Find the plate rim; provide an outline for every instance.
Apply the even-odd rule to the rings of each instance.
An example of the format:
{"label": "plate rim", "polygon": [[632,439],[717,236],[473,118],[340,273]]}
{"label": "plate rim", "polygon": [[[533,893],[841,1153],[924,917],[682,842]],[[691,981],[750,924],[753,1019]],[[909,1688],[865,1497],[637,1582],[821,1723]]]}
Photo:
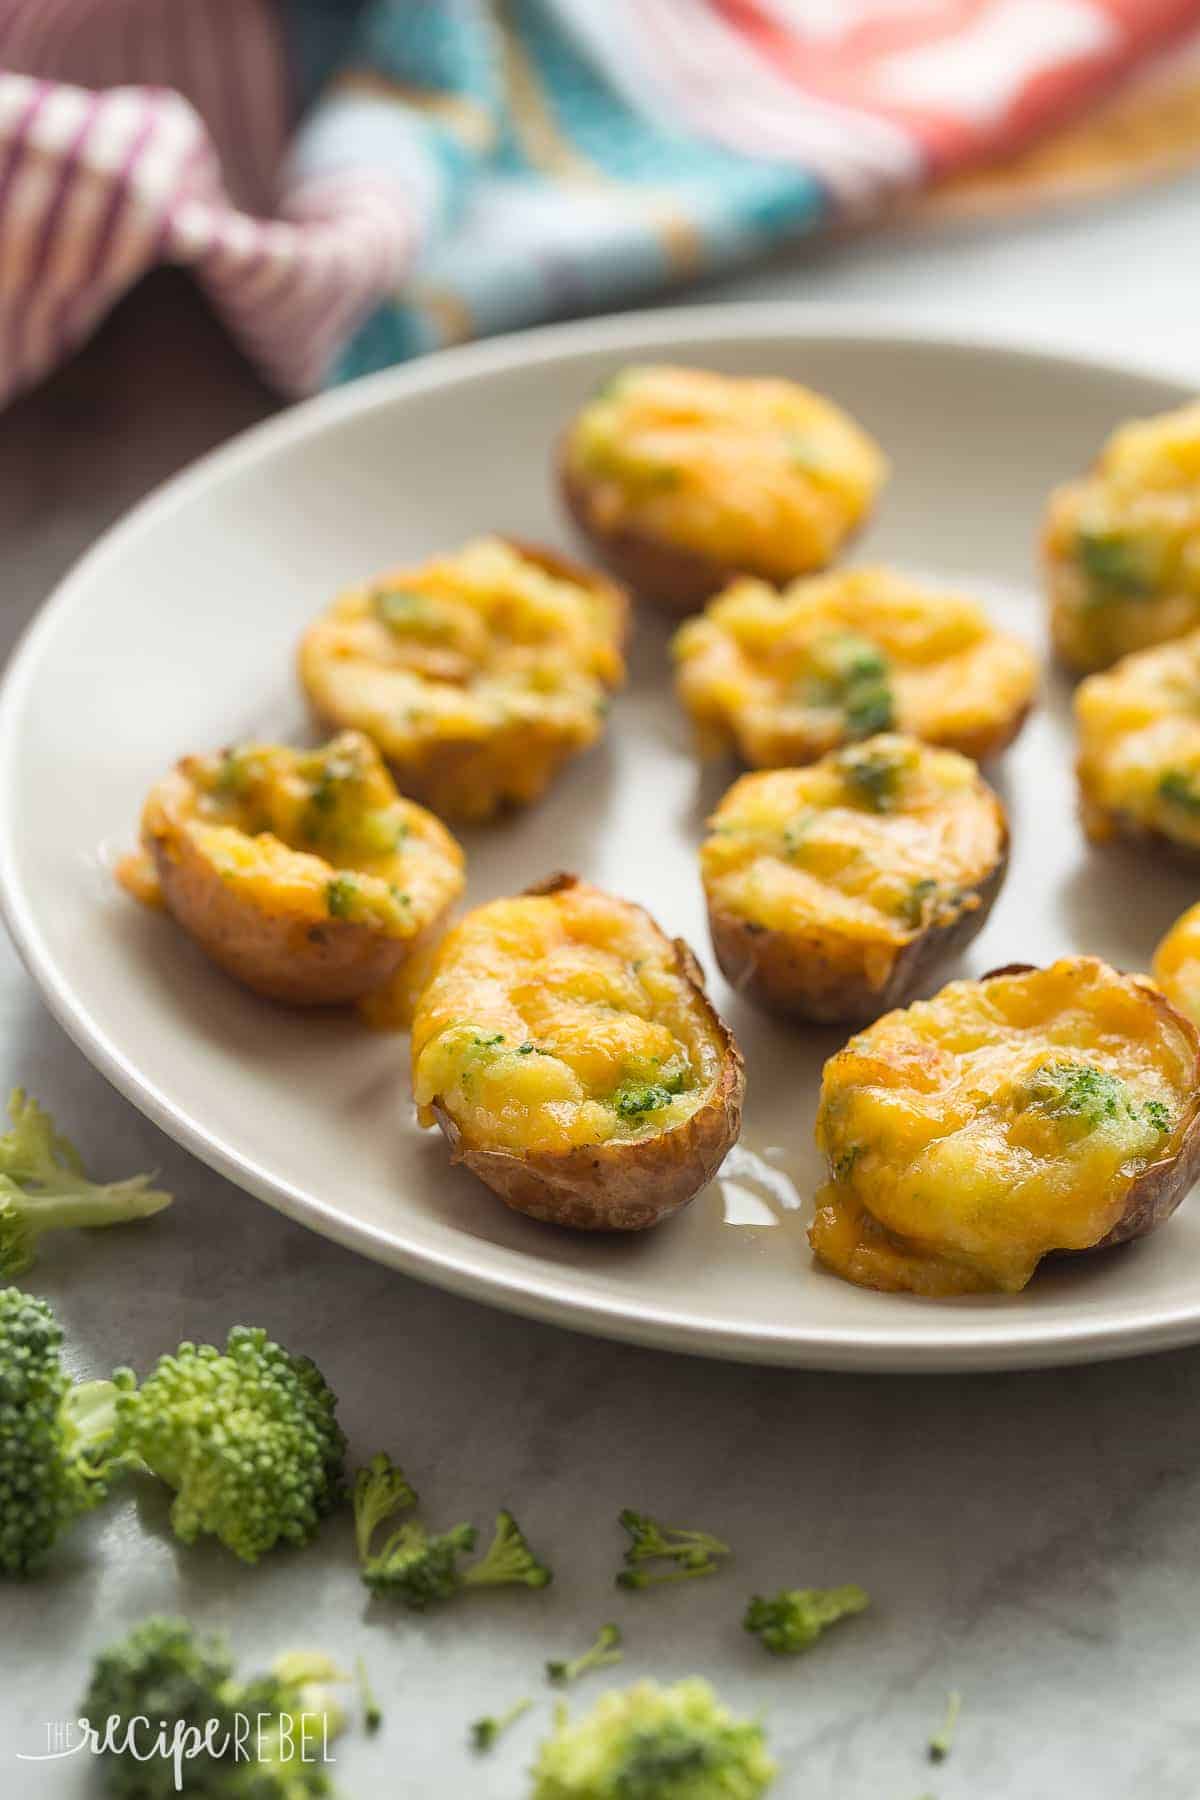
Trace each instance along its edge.
{"label": "plate rim", "polygon": [[967,1372],[1050,1366],[1166,1350],[1200,1339],[1200,1304],[1159,1310],[1152,1318],[1096,1323],[1082,1307],[1079,1318],[1031,1328],[1028,1315],[990,1313],[971,1324],[939,1325],[937,1310],[917,1329],[824,1326],[812,1334],[797,1325],[721,1326],[637,1297],[579,1294],[567,1265],[541,1265],[540,1276],[498,1266],[494,1244],[452,1252],[402,1241],[302,1193],[210,1130],[134,1068],[105,1028],[75,996],[64,972],[39,933],[34,902],[19,879],[12,807],[6,803],[16,778],[19,704],[80,589],[131,540],[211,483],[351,418],[445,387],[576,354],[688,341],[779,339],[951,350],[1158,384],[1168,405],[1182,402],[1192,391],[1181,372],[1147,358],[1069,349],[1052,337],[913,320],[884,308],[819,306],[787,301],[684,305],[544,326],[434,353],[301,401],[233,435],[154,487],[99,535],[54,585],[16,641],[0,683],[0,908],[14,946],[47,1007],[75,1045],[121,1095],[200,1161],[293,1220],[359,1254],[457,1294],[526,1317],[613,1340],[755,1364],[867,1372]]}

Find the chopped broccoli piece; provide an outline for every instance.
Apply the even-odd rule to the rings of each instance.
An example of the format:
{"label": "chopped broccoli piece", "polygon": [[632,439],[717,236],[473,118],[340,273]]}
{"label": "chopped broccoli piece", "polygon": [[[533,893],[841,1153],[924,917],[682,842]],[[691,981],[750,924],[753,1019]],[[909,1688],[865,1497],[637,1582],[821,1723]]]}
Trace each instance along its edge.
{"label": "chopped broccoli piece", "polygon": [[900,794],[904,769],[904,759],[886,745],[855,747],[841,752],[837,759],[838,771],[856,799],[872,811],[880,813],[892,811]]}
{"label": "chopped broccoli piece", "polygon": [[347,919],[352,916],[359,893],[358,883],[353,875],[343,873],[335,876],[326,885],[325,894],[327,911],[329,916],[340,919]]}
{"label": "chopped broccoli piece", "polygon": [[185,1341],[174,1355],[163,1356],[140,1387],[131,1369],[116,1371],[118,1432],[120,1449],[137,1457],[177,1493],[170,1515],[174,1532],[186,1544],[209,1532],[249,1563],[279,1543],[306,1544],[322,1520],[343,1497],[344,1437],[335,1420],[336,1400],[314,1363],[269,1340],[264,1330],[240,1326],[230,1331],[224,1351]]}
{"label": "chopped broccoli piece", "polygon": [[383,1713],[369,1678],[364,1659],[360,1655],[356,1660],[355,1670],[360,1694],[364,1729],[369,1736],[376,1734],[383,1724]]}
{"label": "chopped broccoli piece", "polygon": [[1186,812],[1200,813],[1200,776],[1195,770],[1171,769],[1164,772],[1158,781],[1158,794],[1163,801]]}
{"label": "chopped broccoli piece", "polygon": [[1124,1081],[1108,1072],[1089,1064],[1063,1062],[1043,1065],[1035,1073],[1029,1089],[1029,1100],[1054,1118],[1069,1122],[1081,1133],[1087,1133],[1106,1123],[1148,1128],[1161,1136],[1172,1129],[1171,1115],[1163,1102],[1155,1100],[1139,1104]]}
{"label": "chopped broccoli piece", "polygon": [[90,1182],[73,1144],[57,1132],[52,1117],[21,1089],[13,1089],[8,1102],[11,1129],[0,1137],[0,1278],[21,1275],[34,1263],[37,1241],[44,1232],[73,1227],[108,1227],[152,1216],[170,1204],[173,1196],[149,1186],[150,1176],[140,1175],[107,1185]]}
{"label": "chopped broccoli piece", "polygon": [[1076,542],[1077,554],[1094,602],[1103,602],[1119,597],[1143,597],[1151,592],[1153,585],[1138,545],[1117,533],[1079,531]]}
{"label": "chopped broccoli piece", "polygon": [[832,634],[816,641],[811,650],[813,672],[806,688],[808,704],[841,710],[848,735],[859,739],[889,729],[894,721],[894,706],[887,659],[877,645],[868,639],[849,632]]}
{"label": "chopped broccoli piece", "polygon": [[357,1552],[361,1563],[369,1557],[371,1540],[380,1524],[397,1513],[416,1505],[418,1496],[404,1474],[386,1453],[380,1452],[372,1458],[370,1463],[357,1471],[354,1484],[353,1503]]}
{"label": "chopped broccoli piece", "polygon": [[618,1626],[610,1623],[602,1626],[594,1643],[582,1654],[571,1660],[548,1660],[545,1665],[547,1680],[556,1685],[567,1685],[594,1669],[615,1664],[622,1660],[621,1633]]}
{"label": "chopped broccoli piece", "polygon": [[111,1480],[124,1464],[114,1445],[116,1388],[105,1380],[72,1385],[62,1363],[63,1334],[48,1304],[13,1287],[0,1290],[0,1575],[21,1576],[39,1573],[59,1536],[82,1514],[94,1508],[107,1496]]}
{"label": "chopped broccoli piece", "polygon": [[552,1581],[552,1571],[535,1556],[511,1512],[502,1509],[497,1516],[493,1539],[483,1557],[467,1568],[462,1577],[462,1585],[466,1588],[477,1586],[522,1585],[532,1588],[543,1588]]}
{"label": "chopped broccoli piece", "polygon": [[345,1725],[342,1710],[325,1683],[345,1679],[327,1657],[306,1651],[281,1656],[267,1673],[241,1680],[222,1640],[198,1638],[187,1620],[154,1616],[97,1655],[81,1711],[103,1743],[108,1719],[119,1721],[113,1737],[120,1748],[103,1752],[104,1790],[115,1800],[170,1800],[177,1794],[210,1800],[326,1800],[335,1793],[322,1759],[325,1745]]}
{"label": "chopped broccoli piece", "polygon": [[939,884],[935,879],[927,877],[916,880],[904,896],[899,909],[901,918],[906,925],[915,929],[924,923],[929,902],[937,894]]}
{"label": "chopped broccoli piece", "polygon": [[658,1110],[670,1104],[672,1095],[663,1084],[645,1082],[631,1082],[623,1085],[613,1096],[612,1103],[619,1117],[627,1120],[639,1118],[647,1113]]}
{"label": "chopped broccoli piece", "polygon": [[476,1752],[485,1753],[491,1750],[501,1734],[532,1707],[534,1701],[529,1697],[524,1697],[500,1715],[480,1717],[470,1725],[470,1742]]}
{"label": "chopped broccoli piece", "polygon": [[419,1521],[411,1521],[401,1526],[386,1539],[379,1551],[368,1556],[361,1566],[361,1579],[373,1592],[397,1595],[411,1610],[423,1610],[431,1603],[448,1599],[460,1590],[463,1581],[457,1566],[459,1556],[474,1549],[477,1534],[470,1524],[462,1524],[443,1534],[432,1536]]}
{"label": "chopped broccoli piece", "polygon": [[783,1590],[770,1599],[755,1595],[749,1602],[743,1621],[745,1630],[757,1635],[765,1648],[775,1654],[796,1654],[809,1648],[827,1628],[841,1619],[865,1611],[870,1601],[861,1587],[851,1584],[836,1588]]}
{"label": "chopped broccoli piece", "polygon": [[[619,1513],[620,1522],[630,1536],[631,1542],[625,1553],[626,1566],[616,1577],[617,1584],[625,1588],[638,1589],[661,1583],[706,1576],[716,1572],[719,1558],[730,1554],[729,1546],[707,1532],[690,1530],[662,1524],[650,1516],[628,1508]],[[674,1566],[664,1570],[651,1571],[641,1566],[648,1562],[666,1562]]]}
{"label": "chopped broccoli piece", "polygon": [[774,1780],[777,1767],[767,1753],[761,1723],[737,1719],[721,1704],[707,1682],[692,1677],[665,1689],[650,1681],[602,1695],[592,1710],[574,1725],[561,1718],[553,1735],[542,1743],[534,1772],[533,1800],[759,1800]]}
{"label": "chopped broccoli piece", "polygon": [[948,1693],[946,1714],[942,1724],[937,1732],[929,1739],[928,1752],[930,1761],[940,1763],[948,1757],[953,1746],[954,1735],[961,1708],[961,1694],[955,1690]]}

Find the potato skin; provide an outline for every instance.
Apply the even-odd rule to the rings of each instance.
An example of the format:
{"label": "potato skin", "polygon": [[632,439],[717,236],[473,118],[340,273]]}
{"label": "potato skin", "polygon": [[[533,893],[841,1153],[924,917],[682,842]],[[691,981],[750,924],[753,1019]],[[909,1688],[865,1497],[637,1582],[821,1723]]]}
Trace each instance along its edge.
{"label": "potato skin", "polygon": [[[1146,1236],[1170,1219],[1200,1176],[1200,1035],[1191,1021],[1174,1006],[1149,979],[1143,977],[1148,998],[1162,1017],[1176,1028],[1182,1026],[1196,1052],[1196,1077],[1179,1152],[1148,1165],[1131,1183],[1120,1218],[1096,1244],[1077,1251],[1065,1250],[1053,1253],[1062,1257],[1086,1255]],[[1030,972],[1036,965],[1014,963],[992,969],[980,978],[984,982],[998,976]]]}
{"label": "potato skin", "polygon": [[1008,859],[1008,831],[1003,809],[996,801],[1004,838],[1001,856],[988,876],[974,890],[980,905],[943,924],[932,923],[899,948],[882,987],[872,982],[864,960],[846,952],[816,924],[804,932],[785,932],[762,927],[709,903],[709,921],[714,953],[729,984],[765,1010],[782,1018],[823,1024],[840,1023],[862,1026],[902,1003],[947,959],[962,952],[983,928],[1004,882]]}
{"label": "potato skin", "polygon": [[211,960],[244,985],[264,997],[295,1005],[332,1006],[354,1002],[386,982],[413,951],[413,940],[389,939],[366,925],[333,919],[319,923],[300,917],[282,915],[244,896],[235,895],[184,833],[152,839],[150,847],[167,908]]}
{"label": "potato skin", "polygon": [[[686,942],[671,939],[677,966],[722,1047],[720,1076],[709,1100],[682,1125],[648,1138],[577,1146],[562,1152],[518,1153],[472,1145],[438,1101],[431,1107],[450,1148],[452,1160],[467,1167],[512,1209],[540,1221],[584,1231],[615,1232],[646,1230],[682,1207],[714,1176],[739,1134],[745,1082],[743,1058],[734,1037],[715,1012],[705,990],[703,974]],[[577,884],[576,876],[561,872],[524,890],[527,894],[550,894]]]}

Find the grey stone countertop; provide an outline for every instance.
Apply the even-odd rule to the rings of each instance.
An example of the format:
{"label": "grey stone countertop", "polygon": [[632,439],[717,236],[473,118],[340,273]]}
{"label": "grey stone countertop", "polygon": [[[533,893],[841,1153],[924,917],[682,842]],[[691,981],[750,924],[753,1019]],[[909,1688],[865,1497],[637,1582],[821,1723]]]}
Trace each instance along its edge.
{"label": "grey stone countertop", "polygon": [[[0,1795],[45,1800],[99,1791],[87,1756],[42,1762],[50,1723],[74,1717],[93,1650],[151,1611],[181,1611],[227,1633],[247,1669],[287,1646],[320,1646],[346,1661],[363,1652],[388,1715],[377,1738],[354,1731],[337,1745],[335,1776],[348,1800],[525,1795],[532,1752],[550,1717],[542,1659],[577,1652],[610,1617],[624,1627],[628,1654],[615,1679],[705,1673],[737,1710],[765,1714],[784,1800],[1191,1800],[1200,1789],[1200,1718],[1195,1677],[1200,1588],[1200,1349],[1121,1364],[1022,1375],[870,1378],[737,1367],[608,1344],[502,1315],[362,1261],[268,1210],[174,1146],[104,1083],[53,1023],[10,949],[0,948],[0,1087],[19,1081],[44,1100],[102,1173],[157,1167],[180,1203],[139,1232],[61,1236],[44,1249],[33,1284],[58,1306],[81,1371],[148,1363],[183,1338],[221,1339],[232,1322],[257,1323],[317,1360],[337,1391],[354,1458],[388,1445],[411,1470],[435,1520],[487,1522],[507,1502],[557,1569],[550,1590],[480,1595],[423,1618],[371,1604],[356,1578],[347,1520],[333,1519],[307,1552],[273,1554],[251,1571],[211,1545],[186,1550],[170,1537],[162,1490],[135,1484],[70,1537],[48,1578],[0,1592]],[[0,420],[4,650],[70,561],[146,488],[274,406],[180,277],[143,284],[74,363]],[[1200,370],[1200,183],[1193,180],[1088,213],[988,232],[853,241],[793,259],[710,293],[897,305],[912,318],[1035,329]],[[735,1546],[735,1563],[714,1579],[630,1595],[612,1587],[622,1541],[615,1514],[626,1503],[714,1530]],[[749,1592],[855,1580],[874,1602],[804,1659],[770,1659],[739,1627]],[[467,1750],[467,1724],[529,1692],[539,1704],[485,1761]],[[955,1751],[937,1768],[925,1755],[952,1688],[964,1697]],[[605,1683],[595,1676],[572,1700],[588,1703]]]}

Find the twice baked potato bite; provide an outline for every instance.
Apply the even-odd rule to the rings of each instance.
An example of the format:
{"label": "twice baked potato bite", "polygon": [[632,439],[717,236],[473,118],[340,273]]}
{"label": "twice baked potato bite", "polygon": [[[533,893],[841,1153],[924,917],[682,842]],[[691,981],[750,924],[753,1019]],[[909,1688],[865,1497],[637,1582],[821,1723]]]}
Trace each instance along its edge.
{"label": "twice baked potato bite", "polygon": [[971,599],[934,590],[883,568],[860,568],[797,581],[780,593],[756,580],[737,580],[674,636],[678,696],[695,724],[701,752],[717,755],[732,750],[753,767],[778,767],[806,763],[848,742],[893,729],[981,760],[999,751],[1014,738],[1031,704],[1037,682],[1036,658],[1020,640],[991,626],[981,607]]}
{"label": "twice baked potato bite", "polygon": [[1162,938],[1154,954],[1152,973],[1171,1003],[1195,1024],[1200,1026],[1200,902],[1187,910]]}
{"label": "twice baked potato bite", "polygon": [[304,637],[299,654],[300,678],[317,717],[331,725],[363,730],[380,746],[403,790],[447,817],[475,821],[539,798],[565,760],[589,747],[602,732],[611,693],[625,679],[622,650],[627,614],[625,595],[610,581],[546,550],[495,537],[483,537],[450,554],[391,572],[342,595]]}
{"label": "twice baked potato bite", "polygon": [[849,1041],[824,1070],[815,1134],[831,1177],[819,1193],[811,1241],[817,1256],[839,1275],[861,1286],[935,1296],[1022,1289],[1045,1254],[1102,1247],[1143,1235],[1165,1222],[1192,1185],[1200,1165],[1200,1043],[1195,1029],[1148,978],[1119,973],[1098,959],[1076,956],[1037,970],[1018,966],[975,981],[953,982],[932,999],[889,1013]]}
{"label": "twice baked potato bite", "polygon": [[685,943],[667,938],[643,909],[569,876],[560,876],[515,898],[494,901],[469,913],[443,942],[414,1018],[412,1044],[413,1085],[420,1121],[441,1126],[453,1154],[515,1209],[536,1218],[589,1231],[635,1230],[653,1225],[688,1201],[714,1174],[739,1132],[744,1077],[740,1052],[705,995],[702,976]]}
{"label": "twice baked potato bite", "polygon": [[1003,880],[1009,837],[1004,809],[968,758],[897,735],[885,734],[830,754],[805,768],[746,774],[728,791],[712,818],[700,856],[714,951],[730,984],[769,1010],[804,1020],[861,1022],[897,1004],[946,957],[964,947],[980,931]]}
{"label": "twice baked potato bite", "polygon": [[1085,678],[1075,695],[1081,816],[1088,837],[1099,843],[1119,836],[1166,844],[1192,855],[1200,851],[1200,630],[1180,640],[1123,658],[1113,669]]}
{"label": "twice baked potato bite", "polygon": [[610,380],[572,422],[561,444],[559,472],[564,499],[572,517],[606,564],[640,596],[676,611],[692,611],[738,573],[751,573],[776,583],[826,566],[867,515],[887,474],[887,462],[872,439],[834,403],[790,380],[727,376],[698,369],[653,365],[628,368]]}
{"label": "twice baked potato bite", "polygon": [[374,745],[359,733],[345,732],[317,751],[246,742],[216,755],[189,756],[150,792],[142,815],[142,852],[117,871],[124,884],[142,900],[156,897],[216,964],[260,995],[302,1005],[335,1005],[364,999],[398,977],[435,940],[463,886],[464,853],[433,814],[399,795]]}
{"label": "twice baked potato bite", "polygon": [[1108,440],[1091,472],[1057,489],[1050,498],[1043,536],[1052,636],[1059,657],[1071,668],[1085,673],[1108,666],[1122,656],[1179,636],[1200,626],[1200,401],[1178,410],[1122,426]]}

